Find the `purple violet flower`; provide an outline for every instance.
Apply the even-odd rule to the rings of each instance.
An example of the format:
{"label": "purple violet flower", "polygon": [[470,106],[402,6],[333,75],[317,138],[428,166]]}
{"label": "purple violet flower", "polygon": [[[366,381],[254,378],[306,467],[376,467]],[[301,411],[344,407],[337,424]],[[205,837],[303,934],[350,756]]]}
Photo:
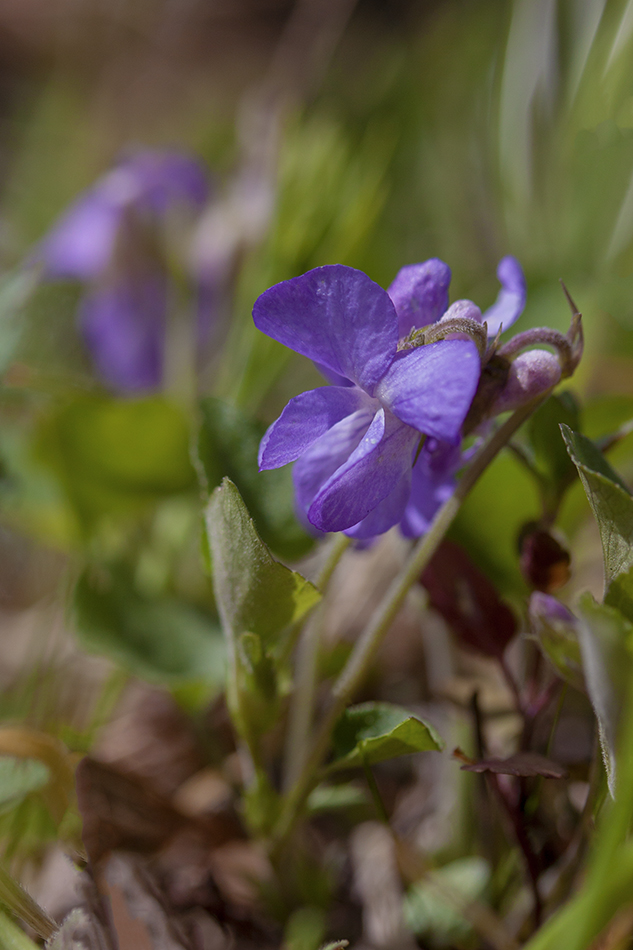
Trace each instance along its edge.
{"label": "purple violet flower", "polygon": [[479,380],[480,362],[476,345],[469,339],[442,340],[423,346],[399,348],[399,339],[411,330],[439,319],[446,308],[450,269],[438,260],[401,271],[394,283],[396,300],[360,271],[340,265],[323,266],[272,287],[257,299],[253,313],[256,326],[271,337],[315,361],[338,385],[326,386],[294,397],[265,435],[260,446],[260,469],[271,469],[296,461],[293,473],[298,507],[310,524],[322,531],[341,531],[360,539],[376,536],[401,521],[410,498],[413,463],[423,435],[437,445],[459,447],[461,428]]}
{"label": "purple violet flower", "polygon": [[[487,325],[489,339],[513,325],[522,313],[525,306],[527,291],[525,278],[520,264],[513,256],[506,256],[499,263],[496,275],[502,287],[494,304],[482,314],[481,310],[469,300],[458,300],[448,307],[448,292],[451,276],[450,267],[438,259],[434,259],[402,268],[388,290],[398,313],[400,333],[405,336],[415,329],[456,318],[468,318]],[[467,460],[458,446],[444,443],[436,439],[427,439],[413,467],[411,493],[400,525],[402,533],[407,537],[415,538],[426,532],[436,512],[452,493],[455,487],[457,472]],[[465,334],[455,334],[456,338],[466,339]]]}
{"label": "purple violet flower", "polygon": [[78,199],[61,218],[38,248],[38,259],[44,263],[44,277],[77,279],[89,284],[89,290],[79,309],[79,324],[98,371],[105,382],[118,391],[132,392],[154,389],[162,383],[168,296],[168,281],[161,241],[165,218],[177,205],[192,210],[200,209],[207,200],[208,186],[205,174],[199,163],[188,156],[179,153],[143,150],[123,160]]}
{"label": "purple violet flower", "polygon": [[270,336],[313,360],[332,385],[296,396],[265,434],[260,447],[260,469],[271,469],[295,461],[293,475],[299,515],[318,531],[341,531],[360,540],[371,539],[399,522],[404,535],[415,538],[426,531],[437,510],[454,489],[455,476],[464,460],[460,449],[461,429],[479,381],[480,363],[475,344],[462,332],[423,346],[406,343],[412,332],[446,319],[463,318],[489,323],[490,335],[510,326],[524,309],[526,290],[522,269],[513,257],[503,258],[497,272],[502,286],[495,305],[483,314],[471,301],[458,301],[448,308],[450,268],[437,258],[402,268],[386,292],[361,272],[341,265],[324,266],[270,288],[256,301],[253,313],[256,326]]}

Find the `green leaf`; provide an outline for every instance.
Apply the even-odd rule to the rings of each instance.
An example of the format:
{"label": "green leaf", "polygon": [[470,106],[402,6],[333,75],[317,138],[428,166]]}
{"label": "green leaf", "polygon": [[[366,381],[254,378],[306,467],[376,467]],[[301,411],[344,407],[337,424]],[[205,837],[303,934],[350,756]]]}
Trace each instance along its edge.
{"label": "green leaf", "polygon": [[266,545],[261,541],[238,490],[229,479],[225,477],[221,486],[213,492],[206,509],[206,524],[212,560],[214,587],[219,611],[227,636],[235,638],[248,631],[260,637],[265,650],[274,645],[280,633],[289,625],[299,620],[317,603],[321,596],[318,590],[298,573],[292,571],[274,559]]}
{"label": "green leaf", "polygon": [[546,401],[531,417],[526,427],[528,439],[536,467],[552,484],[554,488],[560,490],[570,481],[574,473],[574,468],[561,437],[560,425],[564,424],[573,430],[579,428],[579,408],[571,392],[564,392],[559,395],[552,395]]}
{"label": "green leaf", "polygon": [[340,785],[332,785],[320,784],[312,791],[307,800],[306,807],[308,814],[313,815],[331,811],[335,811],[366,806],[370,803],[364,789],[352,783],[345,783]]}
{"label": "green leaf", "polygon": [[633,498],[624,484],[597,448],[590,440],[562,425],[561,430],[569,453],[577,469],[588,499],[599,526],[603,549],[606,589],[620,573],[628,571],[633,564]]}
{"label": "green leaf", "polygon": [[24,332],[25,324],[22,314],[22,310],[38,283],[38,274],[34,268],[28,269],[20,268],[3,276],[0,280],[0,374],[5,372],[13,358]]}
{"label": "green leaf", "polygon": [[490,867],[483,858],[474,856],[456,860],[433,872],[412,887],[405,898],[404,907],[405,920],[412,931],[419,936],[431,935],[434,941],[442,945],[460,942],[470,933],[471,927],[460,910],[481,897],[490,879]]}
{"label": "green leaf", "polygon": [[611,582],[604,599],[604,603],[616,609],[624,615],[629,622],[633,623],[633,566],[628,571],[619,573]]}
{"label": "green leaf", "polygon": [[602,753],[610,792],[615,797],[616,781],[616,754],[619,720],[625,692],[630,681],[633,659],[630,652],[630,647],[633,637],[633,626],[613,607],[598,604],[588,592],[579,599],[578,636],[582,655],[584,674],[587,689],[597,720]]}
{"label": "green leaf", "polygon": [[539,616],[532,618],[532,635],[544,655],[549,661],[562,679],[577,689],[582,691],[585,687],[582,658],[580,645],[575,624],[569,623],[552,616]]}
{"label": "green leaf", "polygon": [[40,420],[35,436],[33,453],[36,460],[54,472],[80,522],[89,527],[101,518],[135,513],[172,494],[192,489],[195,485],[195,473],[189,459],[189,432],[187,420],[179,407],[160,397],[129,399],[85,396],[56,407]]}
{"label": "green leaf", "polygon": [[0,759],[0,810],[4,811],[13,807],[29,794],[46,786],[50,779],[49,770],[43,762],[33,759],[19,759],[3,755]]}
{"label": "green leaf", "polygon": [[286,950],[318,950],[327,932],[327,919],[325,911],[321,908],[314,906],[305,906],[297,909],[290,916],[285,928],[283,945]]}
{"label": "green leaf", "polygon": [[414,717],[403,708],[387,703],[369,702],[346,709],[336,725],[333,734],[334,760],[331,767],[343,768],[373,764],[402,755],[431,750],[442,750],[444,743],[431,725]]}
{"label": "green leaf", "polygon": [[294,560],[306,553],[314,543],[314,539],[305,532],[296,518],[294,506],[294,494],[290,466],[270,471],[258,472],[258,449],[265,428],[247,419],[240,410],[218,399],[209,397],[201,402],[202,421],[198,439],[198,454],[203,472],[205,488],[208,492],[220,484],[224,476],[229,477],[238,488],[262,538],[273,550],[283,557]]}
{"label": "green leaf", "polygon": [[464,546],[473,560],[494,583],[502,594],[515,593],[524,594],[526,585],[518,567],[517,544],[522,527],[528,522],[538,520],[541,515],[541,503],[535,479],[508,449],[501,452],[484,473],[463,503],[449,536]]}
{"label": "green leaf", "polygon": [[224,678],[224,642],[218,625],[209,617],[185,603],[170,597],[146,598],[135,589],[124,565],[117,565],[111,569],[98,572],[89,569],[81,577],[76,587],[74,598],[74,617],[78,639],[87,650],[107,656],[134,674],[148,681],[174,687],[187,682],[199,682],[207,685],[206,694],[222,685]]}

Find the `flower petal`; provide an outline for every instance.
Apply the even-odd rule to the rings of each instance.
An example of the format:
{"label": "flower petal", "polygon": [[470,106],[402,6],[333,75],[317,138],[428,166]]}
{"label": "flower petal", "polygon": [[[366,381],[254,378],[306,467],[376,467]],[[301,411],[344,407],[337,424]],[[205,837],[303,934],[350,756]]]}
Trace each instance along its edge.
{"label": "flower petal", "polygon": [[140,150],[131,154],[101,181],[100,186],[111,194],[113,200],[121,200],[124,191],[129,194],[126,203],[132,200],[143,201],[158,214],[164,213],[172,202],[183,201],[195,207],[201,207],[207,199],[209,190],[207,176],[200,162],[185,153],[166,150]]}
{"label": "flower petal", "polygon": [[124,159],[74,202],[39,246],[37,257],[45,262],[47,276],[76,278],[82,280],[92,280],[105,270],[111,260],[118,229],[127,208],[143,206],[156,214],[164,214],[170,205],[180,200],[198,208],[204,203],[208,194],[206,175],[198,162],[185,154],[167,151],[142,150]]}
{"label": "flower petal", "polygon": [[307,513],[314,499],[322,487],[338,468],[346,462],[365,434],[375,414],[372,409],[368,412],[365,408],[345,417],[333,426],[310,446],[294,465],[293,476],[296,503],[300,514],[308,524]]}
{"label": "flower petal", "polygon": [[117,231],[121,218],[121,208],[114,206],[99,192],[93,190],[74,203],[40,245],[36,253],[38,258],[44,262],[46,276],[87,280],[97,277],[107,266],[113,251]]}
{"label": "flower petal", "polygon": [[440,440],[455,443],[475,392],[480,374],[480,362],[475,344],[470,341],[444,340],[399,353],[377,388],[376,395],[404,423]]}
{"label": "flower petal", "polygon": [[497,276],[501,284],[501,289],[494,305],[484,312],[483,319],[488,325],[488,335],[495,337],[500,328],[506,330],[516,321],[523,311],[526,301],[527,291],[524,273],[517,259],[512,256],[506,256],[500,262],[497,269]]}
{"label": "flower petal", "polygon": [[344,418],[366,407],[369,420],[378,407],[360,388],[327,386],[303,393],[291,400],[276,421],[269,427],[262,440],[259,453],[259,464],[260,470],[277,468],[297,459],[321,436]]}
{"label": "flower petal", "polygon": [[416,538],[426,533],[437,511],[453,492],[455,487],[455,475],[463,461],[459,447],[429,439],[422,449],[413,469],[410,496],[400,524],[401,531],[405,537]]}
{"label": "flower petal", "polygon": [[323,364],[317,361],[313,361],[316,368],[332,385],[339,386],[354,386],[353,382],[345,377],[331,370]]}
{"label": "flower petal", "polygon": [[401,521],[407,507],[411,490],[411,471],[408,467],[395,487],[361,522],[349,529],[345,529],[344,533],[349,536],[358,540],[368,540],[382,534]]}
{"label": "flower petal", "polygon": [[419,437],[417,432],[404,425],[390,413],[381,408],[376,414],[363,438],[344,464],[334,472],[321,488],[308,510],[308,520],[321,531],[337,531],[352,527],[362,520],[380,504],[396,487],[407,470],[411,468],[412,454]]}
{"label": "flower petal", "polygon": [[138,392],[157,388],[162,382],[166,296],[162,282],[158,279],[137,285],[122,284],[98,290],[84,299],[80,312],[80,327],[99,373],[106,383],[115,389],[125,392]]}
{"label": "flower petal", "polygon": [[355,382],[370,395],[390,364],[396,352],[398,339],[397,318],[393,304],[387,293],[362,272],[342,265],[327,265],[310,271],[302,276],[275,285],[257,299],[253,312],[254,322],[260,330],[292,349],[322,364],[330,370]]}
{"label": "flower petal", "polygon": [[406,266],[401,269],[388,289],[388,293],[394,303],[398,316],[400,338],[404,337],[414,328],[420,328],[437,321],[448,308],[448,290],[451,278],[451,269],[439,259],[430,259],[425,262]]}

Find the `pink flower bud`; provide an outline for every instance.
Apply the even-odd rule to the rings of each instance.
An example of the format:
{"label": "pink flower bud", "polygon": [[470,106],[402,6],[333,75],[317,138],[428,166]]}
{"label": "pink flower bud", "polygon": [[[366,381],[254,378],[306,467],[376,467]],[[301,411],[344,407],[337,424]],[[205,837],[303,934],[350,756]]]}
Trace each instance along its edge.
{"label": "pink flower bud", "polygon": [[462,299],[454,302],[446,311],[439,322],[444,322],[455,319],[471,319],[478,323],[483,322],[481,309],[471,301],[466,299]]}
{"label": "pink flower bud", "polygon": [[561,378],[561,367],[557,356],[546,350],[534,349],[520,354],[511,364],[507,381],[493,406],[493,415],[506,411],[514,410],[555,386]]}

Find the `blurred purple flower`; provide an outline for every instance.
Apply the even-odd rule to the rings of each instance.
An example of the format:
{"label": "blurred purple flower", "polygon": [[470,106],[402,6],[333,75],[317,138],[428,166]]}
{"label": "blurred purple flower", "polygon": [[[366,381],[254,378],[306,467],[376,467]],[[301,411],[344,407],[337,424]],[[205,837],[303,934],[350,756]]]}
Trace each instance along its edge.
{"label": "blurred purple flower", "polygon": [[[253,313],[256,326],[279,342],[312,359],[337,383],[295,396],[265,435],[260,446],[260,469],[272,469],[295,461],[294,478],[298,507],[312,525],[322,531],[341,531],[362,540],[384,532],[402,519],[411,494],[412,465],[423,435],[452,448],[459,445],[461,427],[476,389],[481,367],[476,345],[470,340],[443,340],[423,346],[399,350],[399,337],[432,309],[431,320],[441,316],[448,270],[441,262],[429,262],[435,272],[423,280],[416,302],[423,301],[413,318],[400,319],[392,297],[360,271],[340,265],[324,266],[272,287],[257,299]],[[414,281],[398,298],[403,308],[410,304],[421,281]],[[432,308],[423,306],[432,299]]]}
{"label": "blurred purple flower", "polygon": [[[193,211],[201,208],[207,200],[208,186],[205,174],[199,163],[188,156],[174,152],[139,151],[118,164],[73,204],[43,241],[38,250],[38,259],[44,264],[44,277],[77,279],[89,284],[89,290],[80,307],[79,324],[98,371],[106,383],[118,390],[132,392],[157,388],[162,382],[169,283],[161,244],[166,217],[177,205]],[[202,320],[201,333],[207,328]]]}

